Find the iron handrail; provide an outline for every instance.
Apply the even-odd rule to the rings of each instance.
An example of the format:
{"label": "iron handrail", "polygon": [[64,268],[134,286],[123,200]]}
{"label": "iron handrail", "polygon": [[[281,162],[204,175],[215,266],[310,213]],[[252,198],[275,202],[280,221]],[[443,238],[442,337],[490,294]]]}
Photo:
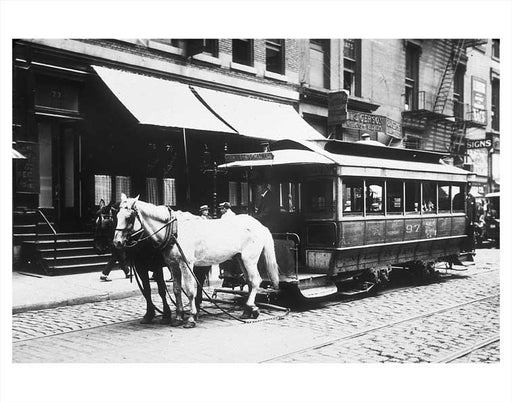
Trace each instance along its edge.
{"label": "iron handrail", "polygon": [[[53,226],[43,212],[38,208],[36,210],[43,218],[45,222],[51,230],[53,233],[54,246],[53,259],[53,267],[57,266],[56,265],[57,249],[57,232]],[[38,242],[39,230],[36,222],[36,242]]]}

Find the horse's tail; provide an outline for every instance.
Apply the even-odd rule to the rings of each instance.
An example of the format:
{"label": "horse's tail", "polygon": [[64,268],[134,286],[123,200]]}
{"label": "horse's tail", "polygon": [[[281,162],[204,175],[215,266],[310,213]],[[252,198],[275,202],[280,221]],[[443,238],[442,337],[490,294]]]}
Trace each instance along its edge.
{"label": "horse's tail", "polygon": [[263,253],[265,259],[267,272],[268,273],[274,289],[278,289],[279,285],[279,269],[276,258],[275,251],[274,242],[271,234],[269,230],[265,228],[264,242]]}

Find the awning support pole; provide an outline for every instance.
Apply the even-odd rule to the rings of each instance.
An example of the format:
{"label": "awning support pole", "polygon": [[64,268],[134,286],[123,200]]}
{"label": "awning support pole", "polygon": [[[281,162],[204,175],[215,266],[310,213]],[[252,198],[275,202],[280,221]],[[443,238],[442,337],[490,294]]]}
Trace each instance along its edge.
{"label": "awning support pole", "polygon": [[186,187],[186,202],[188,207],[190,208],[191,204],[191,200],[190,181],[189,169],[188,160],[188,154],[187,147],[186,132],[185,128],[182,128],[183,134],[184,153],[185,159],[185,165]]}

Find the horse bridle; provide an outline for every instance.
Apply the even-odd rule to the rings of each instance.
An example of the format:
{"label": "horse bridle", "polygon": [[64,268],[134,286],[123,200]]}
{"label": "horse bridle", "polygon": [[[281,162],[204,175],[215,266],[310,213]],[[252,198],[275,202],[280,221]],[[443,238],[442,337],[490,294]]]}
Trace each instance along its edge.
{"label": "horse bridle", "polygon": [[[134,203],[131,208],[125,207],[130,210],[130,215],[126,220],[134,221],[136,217],[141,225],[141,229],[129,234],[129,240],[133,240],[133,241],[125,246],[130,248],[135,246],[139,243],[151,238],[153,236],[165,228],[166,232],[162,243],[156,246],[157,249],[161,250],[169,245],[172,247],[176,243],[178,234],[177,229],[177,219],[170,206],[167,206],[170,215],[169,221],[165,223],[158,229],[151,234],[144,237],[134,240],[137,235],[142,236],[142,234],[145,230],[143,227],[139,214]],[[125,231],[129,230],[127,227],[121,228],[116,227],[114,231]]]}

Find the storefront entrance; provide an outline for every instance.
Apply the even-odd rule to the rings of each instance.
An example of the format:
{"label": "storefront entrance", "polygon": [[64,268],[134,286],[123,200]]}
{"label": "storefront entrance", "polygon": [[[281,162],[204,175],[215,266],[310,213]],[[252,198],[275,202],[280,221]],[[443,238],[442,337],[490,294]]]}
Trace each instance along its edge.
{"label": "storefront entrance", "polygon": [[53,219],[59,231],[70,231],[78,229],[80,216],[80,181],[79,177],[80,157],[80,138],[77,132],[77,122],[68,122],[62,119],[40,119],[37,124],[39,148],[39,164],[40,180],[39,207],[43,209],[53,211]]}

